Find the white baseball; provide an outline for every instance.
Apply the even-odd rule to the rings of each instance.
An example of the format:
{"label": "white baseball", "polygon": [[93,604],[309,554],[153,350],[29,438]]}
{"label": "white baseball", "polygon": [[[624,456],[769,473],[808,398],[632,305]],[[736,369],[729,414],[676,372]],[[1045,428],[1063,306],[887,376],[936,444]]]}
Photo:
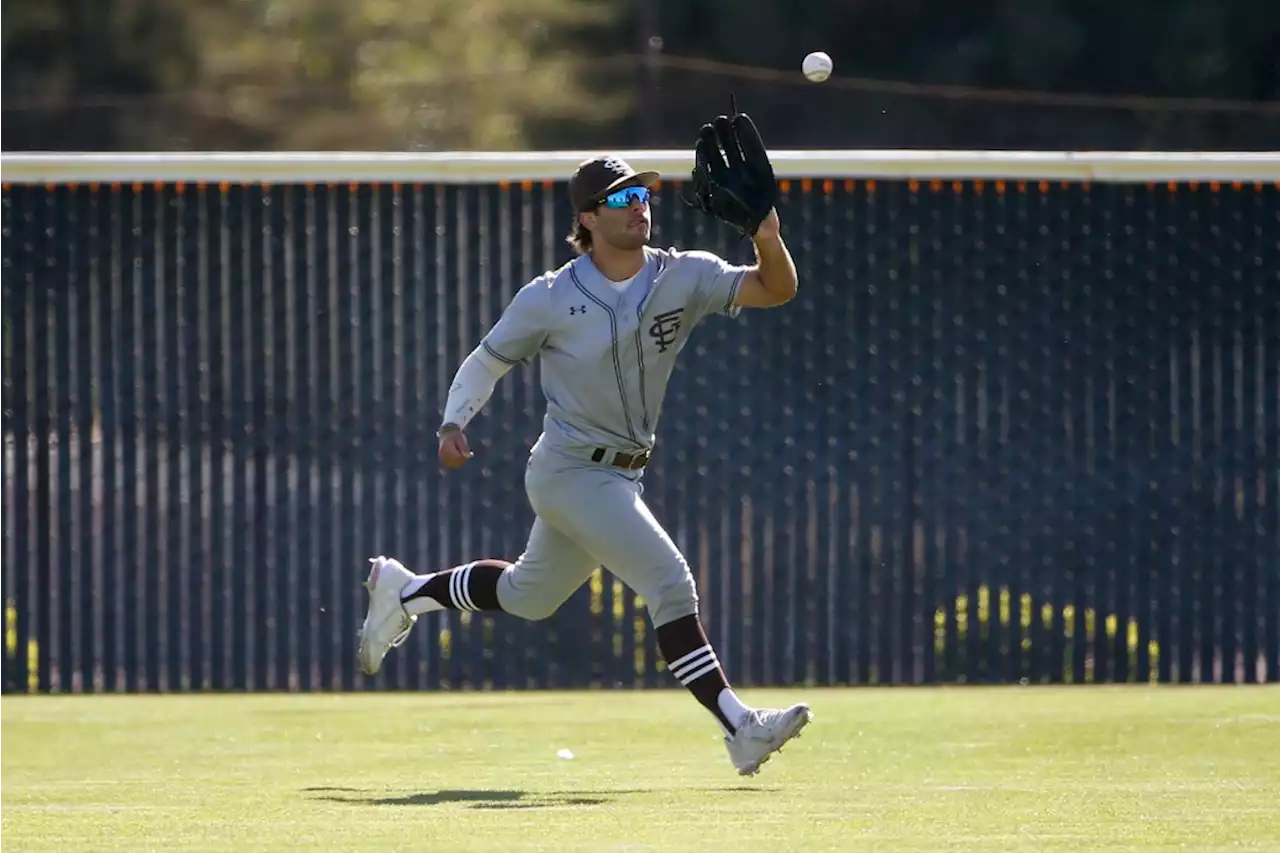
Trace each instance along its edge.
{"label": "white baseball", "polygon": [[814,82],[822,82],[829,78],[833,68],[833,64],[829,55],[821,51],[816,51],[808,54],[803,60],[802,69],[806,78]]}

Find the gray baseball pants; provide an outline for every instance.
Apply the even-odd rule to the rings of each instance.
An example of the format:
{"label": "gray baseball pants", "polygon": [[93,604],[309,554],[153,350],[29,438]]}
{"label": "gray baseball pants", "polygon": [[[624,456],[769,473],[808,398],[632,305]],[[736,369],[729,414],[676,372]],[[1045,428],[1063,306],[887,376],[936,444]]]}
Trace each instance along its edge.
{"label": "gray baseball pants", "polygon": [[535,445],[525,472],[525,489],[536,516],[524,551],[500,578],[497,587],[498,602],[504,611],[529,620],[548,619],[601,565],[642,598],[655,627],[698,612],[694,580],[684,556],[644,503],[638,473],[577,457],[558,449]]}

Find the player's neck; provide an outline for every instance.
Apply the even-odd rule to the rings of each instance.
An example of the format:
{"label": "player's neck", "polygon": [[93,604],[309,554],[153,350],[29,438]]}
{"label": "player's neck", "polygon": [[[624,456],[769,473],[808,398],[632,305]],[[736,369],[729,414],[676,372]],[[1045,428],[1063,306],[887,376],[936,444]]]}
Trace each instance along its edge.
{"label": "player's neck", "polygon": [[596,269],[606,278],[614,282],[625,281],[637,275],[644,267],[646,260],[643,249],[621,251],[605,247],[596,247],[591,250],[589,257]]}

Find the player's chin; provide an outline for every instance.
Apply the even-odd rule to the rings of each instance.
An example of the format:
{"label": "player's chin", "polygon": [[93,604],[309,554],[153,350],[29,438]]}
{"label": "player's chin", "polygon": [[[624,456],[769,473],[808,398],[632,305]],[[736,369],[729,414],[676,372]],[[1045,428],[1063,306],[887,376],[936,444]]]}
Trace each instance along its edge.
{"label": "player's chin", "polygon": [[631,231],[615,239],[610,241],[615,248],[621,250],[635,250],[643,247],[648,244],[650,235],[648,228],[637,231]]}

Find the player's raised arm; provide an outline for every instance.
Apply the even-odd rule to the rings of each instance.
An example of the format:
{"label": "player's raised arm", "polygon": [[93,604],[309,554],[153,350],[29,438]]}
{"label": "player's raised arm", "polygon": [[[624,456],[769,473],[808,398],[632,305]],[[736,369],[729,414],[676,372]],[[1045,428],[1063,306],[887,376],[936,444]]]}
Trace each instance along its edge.
{"label": "player's raised arm", "polygon": [[771,211],[752,238],[756,247],[757,262],[753,265],[736,265],[713,253],[703,250],[684,252],[681,261],[693,270],[694,291],[691,297],[691,305],[699,318],[717,314],[735,318],[743,308],[772,308],[787,303],[796,295],[798,288],[796,268],[790,254],[779,233],[777,215]]}
{"label": "player's raised arm", "polygon": [[752,237],[757,257],[757,263],[744,277],[734,298],[735,306],[750,308],[771,308],[787,303],[796,295],[798,288],[798,274],[793,260],[780,234],[780,224],[776,210],[771,210]]}
{"label": "player's raised arm", "polygon": [[685,203],[751,237],[755,246],[757,261],[741,279],[731,278],[711,283],[708,288],[712,302],[722,294],[725,298],[724,312],[732,315],[740,308],[767,308],[785,304],[795,296],[798,286],[796,267],[781,236],[777,210],[778,188],[770,158],[754,122],[744,113],[738,113],[735,106],[733,116],[721,115],[702,126],[695,149],[695,165],[688,184],[693,194],[684,196]]}

